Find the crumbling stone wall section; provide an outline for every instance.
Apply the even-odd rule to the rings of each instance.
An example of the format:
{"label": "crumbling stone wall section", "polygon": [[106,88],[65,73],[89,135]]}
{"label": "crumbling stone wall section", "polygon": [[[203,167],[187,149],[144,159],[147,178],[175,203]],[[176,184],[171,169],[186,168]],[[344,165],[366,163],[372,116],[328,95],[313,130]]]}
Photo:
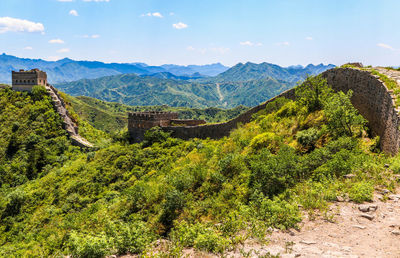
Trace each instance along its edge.
{"label": "crumbling stone wall section", "polygon": [[61,96],[59,94],[57,89],[51,85],[47,84],[46,89],[52,100],[53,105],[58,114],[60,115],[63,121],[63,127],[67,132],[73,144],[80,147],[85,148],[92,148],[93,146],[92,144],[78,134],[78,126],[73,122],[67,109],[66,108],[65,103]]}
{"label": "crumbling stone wall section", "polygon": [[335,91],[341,91],[346,92],[349,90],[353,90],[352,102],[356,109],[357,108],[362,116],[368,121],[372,134],[380,136],[381,149],[386,153],[397,154],[399,147],[399,126],[400,120],[398,112],[395,107],[395,104],[391,93],[380,79],[367,71],[363,71],[358,69],[348,68],[336,68],[324,72],[322,75],[325,78]]}

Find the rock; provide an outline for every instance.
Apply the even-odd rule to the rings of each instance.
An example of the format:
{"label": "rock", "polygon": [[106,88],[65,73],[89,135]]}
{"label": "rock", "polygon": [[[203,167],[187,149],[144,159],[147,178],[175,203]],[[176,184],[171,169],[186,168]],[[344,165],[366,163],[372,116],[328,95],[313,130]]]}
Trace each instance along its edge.
{"label": "rock", "polygon": [[397,236],[400,235],[400,230],[395,230],[391,231],[391,233]]}
{"label": "rock", "polygon": [[345,177],[343,178],[350,179],[357,176],[354,174],[347,174],[343,176]]}
{"label": "rock", "polygon": [[400,225],[398,224],[391,224],[390,227],[396,228],[400,228]]}
{"label": "rock", "polygon": [[376,211],[378,209],[378,205],[374,204],[370,204],[372,205],[369,205],[369,211]]}
{"label": "rock", "polygon": [[337,196],[336,199],[338,202],[344,202],[345,200],[343,197],[339,196]]}
{"label": "rock", "polygon": [[352,248],[348,246],[344,246],[340,249],[342,250],[340,251],[351,252],[351,250]]}
{"label": "rock", "polygon": [[300,243],[308,245],[312,245],[318,243],[314,241],[302,240],[301,239]]}
{"label": "rock", "polygon": [[394,195],[389,195],[388,198],[390,200],[396,200],[400,199],[400,195],[396,195],[392,194]]}
{"label": "rock", "polygon": [[389,168],[390,166],[390,164],[384,164],[385,169],[386,168]]}
{"label": "rock", "polygon": [[353,227],[361,229],[365,229],[367,227],[360,225],[353,225]]}
{"label": "rock", "polygon": [[364,214],[360,214],[360,216],[366,218],[370,220],[373,220],[374,219],[374,215],[366,214],[368,213],[362,213]]}
{"label": "rock", "polygon": [[369,210],[369,206],[367,205],[361,205],[357,208],[362,212],[368,212]]}
{"label": "rock", "polygon": [[296,256],[294,257],[300,257],[302,255],[298,253],[294,255]]}
{"label": "rock", "polygon": [[390,191],[386,189],[384,189],[379,192],[384,195],[390,193]]}

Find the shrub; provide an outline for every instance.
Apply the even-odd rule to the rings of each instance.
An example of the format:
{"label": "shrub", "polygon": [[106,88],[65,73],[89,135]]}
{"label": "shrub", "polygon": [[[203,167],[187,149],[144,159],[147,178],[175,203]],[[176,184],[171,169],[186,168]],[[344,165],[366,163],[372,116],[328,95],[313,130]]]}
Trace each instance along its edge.
{"label": "shrub", "polygon": [[160,143],[165,141],[170,137],[170,133],[166,132],[165,132],[159,127],[153,127],[145,132],[144,137],[143,146],[146,147],[150,146],[155,143],[159,142]]}
{"label": "shrub", "polygon": [[156,238],[154,233],[150,231],[149,227],[143,222],[139,221],[136,221],[132,223],[117,222],[115,223],[110,223],[108,226],[108,230],[107,234],[112,236],[114,245],[117,250],[119,254],[124,254],[128,253],[139,254],[143,252],[150,244]]}
{"label": "shrub", "polygon": [[69,245],[69,250],[72,257],[92,258],[101,257],[105,257],[108,253],[108,249],[109,249],[107,240],[104,234],[96,236],[91,235],[87,235],[74,231],[70,234]]}
{"label": "shrub", "polygon": [[171,239],[175,244],[180,245],[186,247],[194,247],[200,250],[217,253],[222,253],[229,245],[229,241],[225,238],[218,232],[214,229],[205,225],[199,223],[193,224],[189,224],[184,221],[176,225],[173,230],[170,234]]}
{"label": "shrub", "polygon": [[44,86],[42,86],[36,85],[38,86],[33,86],[32,91],[33,100],[38,101],[42,100],[43,98],[43,97],[47,95],[47,92]]}
{"label": "shrub", "polygon": [[259,193],[255,193],[252,198],[253,200],[250,204],[258,218],[266,222],[268,225],[276,228],[285,229],[293,227],[296,227],[297,223],[301,221],[301,216],[297,205],[288,202],[277,197],[272,200],[268,198],[264,198],[264,195]]}
{"label": "shrub", "polygon": [[185,198],[183,193],[175,189],[171,190],[169,190],[166,194],[165,201],[162,207],[162,213],[160,217],[160,222],[168,229],[172,226],[172,222],[176,219],[179,213],[179,211],[183,209],[185,202]]}
{"label": "shrub", "polygon": [[319,133],[317,129],[313,128],[309,128],[309,129],[301,131],[300,131],[296,134],[296,138],[297,140],[302,146],[307,148],[314,147],[316,141],[317,141],[319,137]]}
{"label": "shrub", "polygon": [[374,190],[373,183],[366,181],[362,181],[360,182],[354,183],[351,187],[349,191],[349,195],[350,199],[357,203],[361,203],[365,201],[372,201],[373,197],[373,192]]}
{"label": "shrub", "polygon": [[259,189],[264,194],[271,197],[274,195],[282,192],[289,187],[293,185],[300,172],[299,164],[299,159],[292,147],[284,146],[276,155],[272,155],[268,150],[262,150],[260,154],[251,156],[250,159],[250,167],[251,173],[249,185],[253,190]]}
{"label": "shrub", "polygon": [[2,218],[4,218],[8,216],[14,216],[18,214],[19,214],[20,210],[26,199],[26,195],[24,191],[20,189],[16,189],[7,196],[8,201],[1,217]]}
{"label": "shrub", "polygon": [[366,121],[357,111],[352,104],[350,99],[352,95],[352,91],[350,89],[346,94],[342,92],[337,93],[328,98],[324,103],[324,108],[328,123],[328,128],[333,135],[338,136],[348,136],[359,135],[365,126]]}

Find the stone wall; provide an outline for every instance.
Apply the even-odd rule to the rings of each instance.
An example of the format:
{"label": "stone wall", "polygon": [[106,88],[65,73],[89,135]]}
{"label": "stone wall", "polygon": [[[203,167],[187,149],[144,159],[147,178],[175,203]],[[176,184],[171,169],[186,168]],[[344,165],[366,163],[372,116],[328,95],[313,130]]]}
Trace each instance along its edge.
{"label": "stone wall", "polygon": [[53,105],[58,114],[60,115],[63,121],[63,127],[67,132],[73,144],[82,148],[92,148],[93,146],[92,144],[78,134],[78,126],[73,122],[67,109],[66,108],[65,103],[63,99],[59,94],[57,89],[51,85],[46,85],[46,89],[52,100]]}
{"label": "stone wall", "polygon": [[294,89],[286,91],[275,97],[267,101],[260,105],[256,106],[235,118],[224,123],[208,124],[196,126],[179,126],[163,127],[163,130],[170,131],[172,136],[183,139],[197,138],[201,138],[203,139],[207,138],[216,139],[224,137],[229,135],[230,131],[236,128],[239,123],[247,123],[251,121],[252,115],[256,113],[265,108],[267,104],[271,102],[280,97],[285,97],[289,99],[295,99],[295,94]]}
{"label": "stone wall", "polygon": [[[335,91],[341,91],[346,92],[351,89],[353,92],[352,103],[359,111],[361,115],[368,120],[371,131],[373,135],[379,135],[381,139],[381,149],[385,152],[391,154],[396,154],[399,149],[400,142],[399,131],[400,119],[396,109],[390,92],[379,78],[366,71],[350,68],[336,68],[324,72],[322,75],[328,82]],[[250,122],[252,115],[265,108],[267,104],[280,97],[284,97],[295,100],[295,89],[291,89],[253,108],[233,119],[224,123],[210,124],[195,126],[174,126],[162,127],[163,130],[171,132],[173,137],[184,139],[197,138],[209,138],[216,139],[228,136],[231,130],[237,128],[239,123],[246,123]],[[132,130],[131,135],[138,141],[143,140],[143,135],[146,130]]]}
{"label": "stone wall", "polygon": [[399,124],[400,120],[391,93],[380,79],[367,71],[349,68],[338,68],[326,71],[321,75],[325,78],[335,91],[341,91],[346,92],[349,90],[353,90],[352,102],[355,107],[366,120],[368,120],[369,126],[373,135],[379,135],[381,142],[381,148],[385,153],[396,154],[399,149]]}

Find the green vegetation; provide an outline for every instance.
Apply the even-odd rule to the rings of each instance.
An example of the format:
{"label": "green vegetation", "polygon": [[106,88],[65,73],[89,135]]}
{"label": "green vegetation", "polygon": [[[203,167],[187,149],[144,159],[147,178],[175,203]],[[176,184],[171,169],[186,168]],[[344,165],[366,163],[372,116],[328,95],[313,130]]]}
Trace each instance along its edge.
{"label": "green vegetation", "polygon": [[86,79],[68,83],[64,83],[56,85],[57,88],[73,96],[85,96],[92,97],[106,101],[121,103],[134,106],[151,106],[168,105],[174,107],[205,108],[209,107],[232,108],[239,105],[254,106],[264,101],[277,95],[283,91],[292,88],[295,84],[284,81],[277,80],[269,77],[264,79],[239,82],[226,82],[219,84],[212,82],[201,83],[194,81],[179,80],[158,78],[149,76],[145,77],[138,76],[134,74],[124,74],[122,75],[111,76],[88,80]]}
{"label": "green vegetation", "polygon": [[126,129],[127,125],[127,112],[148,111],[166,111],[179,112],[179,119],[200,119],[205,120],[208,122],[222,122],[231,119],[248,110],[248,108],[243,106],[238,106],[231,109],[225,109],[210,107],[211,108],[200,109],[181,107],[157,106],[130,106],[113,102],[108,102],[88,97],[74,97],[68,96],[67,98],[71,104],[71,108],[78,114],[81,119],[89,122],[93,126],[98,129],[110,133],[121,130]]}
{"label": "green vegetation", "polygon": [[[369,201],[376,186],[392,190],[396,187],[391,173],[400,171],[399,161],[375,152],[377,139],[369,139],[364,128],[365,122],[350,103],[351,93],[332,93],[323,79],[317,77],[298,87],[297,95],[302,101],[296,102],[282,98],[268,104],[266,108],[255,115],[253,121],[231,132],[230,136],[219,140],[194,140],[187,141],[171,138],[168,134],[156,129],[147,131],[144,142],[130,145],[121,136],[95,151],[83,152],[71,146],[65,138],[62,153],[56,148],[61,140],[47,143],[61,134],[60,119],[50,119],[54,111],[46,103],[50,100],[44,95],[19,93],[1,89],[0,114],[2,124],[11,119],[0,136],[1,146],[8,146],[12,135],[17,133],[18,149],[11,158],[6,156],[6,147],[1,152],[0,180],[8,181],[3,167],[18,168],[24,157],[35,151],[29,149],[31,138],[26,136],[34,127],[37,137],[37,151],[50,147],[49,153],[57,153],[61,160],[46,162],[46,167],[40,167],[33,178],[26,177],[17,184],[4,183],[0,188],[0,256],[49,256],[100,257],[110,254],[136,253],[151,256],[179,256],[184,248],[191,247],[208,252],[222,254],[228,250],[239,247],[250,238],[265,244],[269,227],[283,229],[298,227],[304,210],[312,218],[320,214],[329,217],[329,202],[336,200],[337,196],[347,197],[356,202]],[[169,241],[165,249],[156,250],[153,243],[162,237]],[[19,129],[13,132],[13,123],[24,116],[24,130]],[[42,106],[41,112],[29,113],[25,103],[31,104],[30,109]],[[356,175],[349,179],[343,176],[350,173]],[[386,163],[391,164],[391,169],[383,168]],[[39,120],[41,129],[33,126]]]}

